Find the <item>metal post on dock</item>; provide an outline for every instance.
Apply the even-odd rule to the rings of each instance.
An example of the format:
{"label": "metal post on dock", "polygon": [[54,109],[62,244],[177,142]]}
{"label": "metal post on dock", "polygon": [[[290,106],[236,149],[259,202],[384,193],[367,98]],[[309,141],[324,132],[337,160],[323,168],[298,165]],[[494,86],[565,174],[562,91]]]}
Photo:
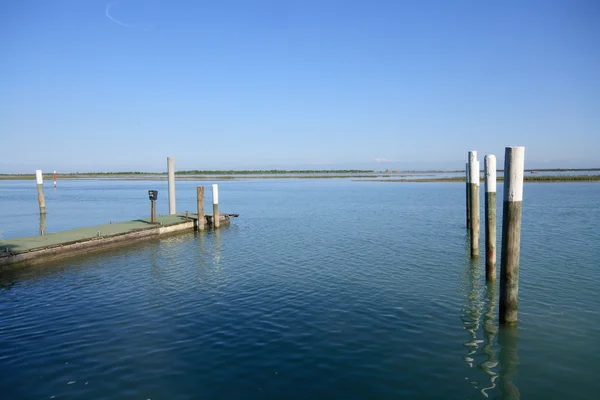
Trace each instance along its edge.
{"label": "metal post on dock", "polygon": [[466,181],[465,179],[466,185],[466,229],[470,229],[471,225],[470,222],[470,187],[469,172],[470,174],[469,168],[469,164],[467,161],[466,166]]}
{"label": "metal post on dock", "polygon": [[56,170],[54,170],[53,173],[53,185],[55,189],[57,186]]}
{"label": "metal post on dock", "polygon": [[479,170],[479,161],[477,161],[477,155],[476,151],[471,151],[469,154],[469,180],[470,216],[471,224],[470,235],[471,257],[474,258],[478,258],[479,254],[480,224],[479,186],[480,179]]}
{"label": "metal post on dock", "polygon": [[204,204],[204,187],[202,186],[198,186],[197,189],[197,214],[198,212],[197,228],[199,231],[205,229],[205,225]]}
{"label": "metal post on dock", "polygon": [[36,173],[37,189],[39,206],[40,214],[44,214],[46,213],[46,209],[44,196],[43,187],[43,178],[42,171],[40,170],[36,170]]}
{"label": "metal post on dock", "polygon": [[175,176],[174,161],[172,157],[167,157],[168,179],[168,186],[169,208],[169,215],[176,215],[176,209],[175,186]]}
{"label": "metal post on dock", "polygon": [[484,159],[485,181],[485,229],[486,251],[486,281],[496,281],[496,270],[496,159],[495,155],[486,155]]}
{"label": "metal post on dock", "polygon": [[156,210],[155,201],[157,200],[158,196],[158,191],[156,190],[149,190],[148,192],[150,203],[151,201],[151,218],[150,222],[154,224],[155,222],[156,224]]}
{"label": "metal post on dock", "polygon": [[218,185],[216,184],[212,184],[213,200],[213,228],[219,228],[220,224],[219,210],[218,201]]}
{"label": "metal post on dock", "polygon": [[520,240],[522,209],[524,168],[524,147],[505,147],[504,182],[504,192],[502,228],[501,270],[500,293],[500,308],[499,319],[501,324],[516,324],[518,317],[518,295],[519,273]]}

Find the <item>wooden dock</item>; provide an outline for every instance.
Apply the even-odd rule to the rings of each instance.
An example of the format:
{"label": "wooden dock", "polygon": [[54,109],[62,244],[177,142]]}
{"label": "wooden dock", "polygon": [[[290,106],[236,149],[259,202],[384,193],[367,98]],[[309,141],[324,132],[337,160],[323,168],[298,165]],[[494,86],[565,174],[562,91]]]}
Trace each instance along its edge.
{"label": "wooden dock", "polygon": [[[34,236],[4,240],[0,241],[0,273],[2,267],[13,264],[26,265],[34,264],[111,247],[126,245],[139,240],[157,237],[175,232],[198,229],[197,214],[178,214],[174,215],[159,216],[156,223],[151,223],[149,219],[140,219],[129,221],[102,225]],[[219,214],[220,227],[230,222],[230,217],[237,217],[237,214]],[[205,227],[213,227],[212,215],[205,215]]]}

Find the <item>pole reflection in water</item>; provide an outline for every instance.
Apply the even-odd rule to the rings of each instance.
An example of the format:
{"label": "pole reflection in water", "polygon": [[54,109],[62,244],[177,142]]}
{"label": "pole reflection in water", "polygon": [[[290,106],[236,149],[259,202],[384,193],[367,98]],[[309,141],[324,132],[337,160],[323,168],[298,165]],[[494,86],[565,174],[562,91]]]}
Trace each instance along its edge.
{"label": "pole reflection in water", "polygon": [[215,269],[219,270],[220,266],[222,248],[221,237],[221,232],[218,228],[213,230],[214,238],[214,242],[213,246],[214,246],[213,256]]}
{"label": "pole reflection in water", "polygon": [[517,327],[511,326],[500,328],[498,335],[498,342],[500,346],[499,357],[499,386],[501,393],[500,399],[520,399],[520,393],[518,388],[512,379],[517,376],[517,367],[519,363],[518,351],[517,350],[518,334]]}
{"label": "pole reflection in water", "polygon": [[195,233],[197,240],[197,250],[194,254],[194,258],[196,266],[195,270],[196,278],[202,284],[205,289],[213,290],[219,287],[223,283],[225,278],[221,273],[222,251],[222,247],[221,230],[210,230],[200,231]]}
{"label": "pole reflection in water", "polygon": [[469,334],[469,340],[463,344],[469,349],[464,359],[471,369],[473,366],[474,360],[473,356],[477,353],[479,347],[483,340],[477,338],[477,333],[480,323],[482,308],[481,294],[480,294],[478,282],[481,275],[478,266],[478,262],[470,262],[467,268],[468,291],[466,295],[466,303],[463,309],[462,319],[464,328]]}
{"label": "pole reflection in water", "polygon": [[498,373],[494,369],[499,365],[496,357],[497,351],[495,347],[495,341],[498,330],[498,326],[495,317],[495,310],[497,303],[497,288],[495,282],[487,283],[486,308],[486,312],[483,318],[483,325],[484,345],[481,352],[488,358],[477,366],[486,373],[489,378],[490,385],[481,389],[481,393],[486,397],[489,397],[487,391],[494,389],[497,386],[495,382],[498,377]]}
{"label": "pole reflection in water", "polygon": [[40,235],[45,235],[46,229],[46,214],[44,213],[40,213],[39,227]]}
{"label": "pole reflection in water", "polygon": [[499,328],[497,311],[498,303],[498,292],[497,283],[493,282],[487,284],[483,281],[484,271],[477,261],[473,262],[467,261],[465,265],[465,301],[461,316],[463,327],[468,334],[468,340],[462,344],[467,348],[467,353],[463,358],[468,366],[470,372],[466,378],[474,388],[478,389],[484,398],[512,399],[520,399],[519,391],[513,380],[517,373],[517,366],[519,362],[517,351],[517,327],[511,327]]}
{"label": "pole reflection in water", "polygon": [[150,262],[151,270],[150,268],[152,279],[156,282],[161,282],[163,279],[163,272],[161,268],[159,267],[157,257],[157,253],[159,249],[157,245],[151,247],[149,251],[150,253]]}

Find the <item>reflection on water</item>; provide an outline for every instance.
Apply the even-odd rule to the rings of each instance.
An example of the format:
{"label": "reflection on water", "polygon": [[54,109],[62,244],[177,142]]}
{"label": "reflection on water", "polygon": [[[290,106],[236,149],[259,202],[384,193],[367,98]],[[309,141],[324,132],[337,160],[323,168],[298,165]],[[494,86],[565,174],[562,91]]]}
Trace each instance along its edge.
{"label": "reflection on water", "polygon": [[485,375],[481,375],[474,371],[469,372],[468,381],[486,398],[491,397],[501,399],[520,399],[519,391],[513,380],[517,373],[517,366],[519,362],[517,351],[517,328],[499,329],[497,314],[498,298],[497,283],[484,284],[483,279],[483,269],[478,262],[469,262],[466,266],[466,281],[465,302],[461,316],[463,327],[468,334],[467,341],[462,344],[467,348],[467,352],[463,359],[471,370],[475,365],[478,371],[482,371]]}
{"label": "reflection on water", "polygon": [[518,351],[517,350],[518,332],[517,327],[502,327],[499,332],[498,338],[498,342],[500,346],[499,356],[500,374],[499,372],[500,378],[499,382],[501,393],[500,399],[520,399],[520,393],[518,388],[512,379],[517,376],[517,367],[519,363]]}
{"label": "reflection on water", "polygon": [[477,263],[471,263],[468,268],[469,269],[468,278],[469,282],[467,296],[467,301],[463,309],[463,314],[462,319],[464,328],[469,334],[469,340],[463,344],[468,350],[467,354],[464,359],[471,369],[474,364],[474,356],[477,352],[483,340],[477,338],[477,334],[480,327],[480,321],[483,305],[480,290],[478,286],[480,275],[479,269]]}
{"label": "reflection on water", "polygon": [[486,397],[488,397],[488,392],[497,387],[495,382],[498,377],[498,372],[494,369],[499,365],[496,357],[497,353],[497,349],[495,347],[495,340],[498,329],[495,319],[495,310],[497,303],[497,290],[495,281],[487,284],[486,297],[486,312],[483,317],[483,327],[484,345],[481,352],[486,355],[486,359],[477,366],[486,373],[489,378],[489,385],[481,389],[481,393]]}
{"label": "reflection on water", "polygon": [[[512,332],[498,330],[498,284],[486,287],[484,265],[471,265],[467,240],[463,250],[458,242],[465,237],[462,184],[361,184],[331,181],[231,182],[231,208],[244,216],[226,229],[161,237],[28,268],[0,269],[0,398],[245,398],[358,398],[404,398],[491,399],[502,398],[584,399],[597,397],[596,367],[600,361],[596,351],[599,324],[597,308],[598,264],[589,243],[597,243],[600,209],[591,199],[598,198],[600,186],[579,184],[531,185],[527,221],[523,221],[523,292],[527,294],[527,319],[519,327],[519,346]],[[65,181],[48,213],[47,232],[138,217],[147,212],[147,182]],[[37,235],[40,217],[34,197],[25,211],[31,188],[5,190],[0,181],[0,228],[6,237]],[[180,184],[182,210],[196,205],[196,181]],[[574,223],[556,225],[556,215]],[[581,273],[568,275],[564,264]],[[166,214],[165,203],[157,211]]]}
{"label": "reflection on water", "polygon": [[220,229],[215,229],[212,231],[214,236],[213,244],[214,248],[213,255],[213,260],[215,269],[218,270],[220,269],[221,258],[222,254],[222,250],[221,233]]}

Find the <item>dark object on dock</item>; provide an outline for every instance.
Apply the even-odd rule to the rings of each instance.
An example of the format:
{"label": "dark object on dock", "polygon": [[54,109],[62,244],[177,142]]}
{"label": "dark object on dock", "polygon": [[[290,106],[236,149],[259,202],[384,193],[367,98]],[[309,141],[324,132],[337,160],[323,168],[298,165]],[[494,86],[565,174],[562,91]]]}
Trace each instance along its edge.
{"label": "dark object on dock", "polygon": [[235,218],[239,217],[239,214],[223,214],[229,217],[235,217]]}
{"label": "dark object on dock", "polygon": [[155,201],[157,200],[158,196],[158,191],[156,190],[150,190],[148,191],[149,197],[150,202],[151,200],[151,223],[155,223],[156,221],[156,214]]}

